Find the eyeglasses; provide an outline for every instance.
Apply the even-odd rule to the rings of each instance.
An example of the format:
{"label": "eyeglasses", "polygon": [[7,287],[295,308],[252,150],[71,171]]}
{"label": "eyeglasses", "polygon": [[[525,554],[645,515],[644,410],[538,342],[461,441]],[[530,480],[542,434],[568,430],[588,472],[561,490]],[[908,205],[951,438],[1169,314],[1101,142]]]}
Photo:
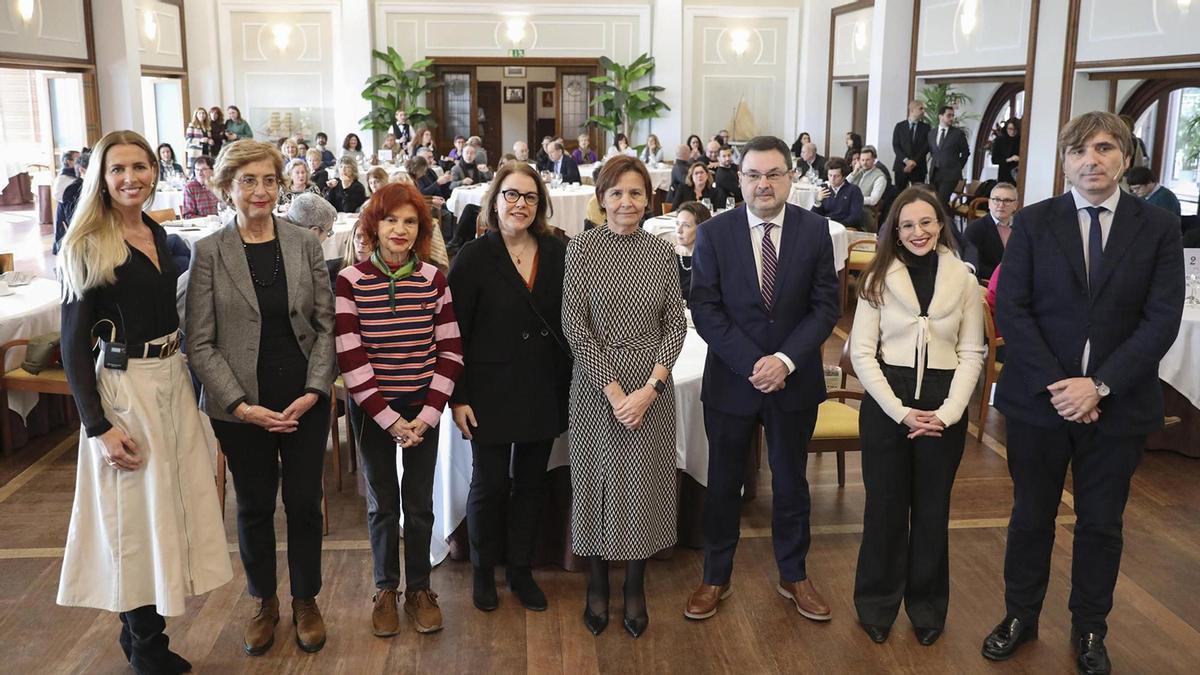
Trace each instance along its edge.
{"label": "eyeglasses", "polygon": [[991,196],[993,197],[989,197],[990,201],[1002,205],[1006,206],[1014,204],[1018,201],[1012,198],[1002,198]]}
{"label": "eyeglasses", "polygon": [[533,192],[523,193],[514,189],[505,190],[500,193],[508,204],[515,204],[523,197],[527,206],[535,206],[539,203],[540,197],[537,192]]}
{"label": "eyeglasses", "polygon": [[272,190],[278,187],[279,181],[278,177],[273,175],[262,176],[261,181],[258,177],[252,176],[243,176],[237,179],[238,184],[245,190],[251,191],[257,188],[261,184],[268,190]]}
{"label": "eyeglasses", "polygon": [[778,171],[772,171],[765,174],[755,171],[749,171],[747,172],[739,172],[742,177],[753,183],[759,183],[764,176],[770,182],[776,182],[787,177],[791,171],[782,172]]}

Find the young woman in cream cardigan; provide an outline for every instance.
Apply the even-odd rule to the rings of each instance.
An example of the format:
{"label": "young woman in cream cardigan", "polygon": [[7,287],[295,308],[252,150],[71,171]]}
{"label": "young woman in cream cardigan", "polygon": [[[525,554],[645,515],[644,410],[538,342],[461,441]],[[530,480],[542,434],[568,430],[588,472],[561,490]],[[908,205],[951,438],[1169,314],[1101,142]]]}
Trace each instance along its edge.
{"label": "young woman in cream cardigan", "polygon": [[920,188],[908,188],[897,197],[879,234],[876,258],[864,273],[850,338],[851,361],[867,395],[861,407],[862,472],[867,496],[854,596],[860,624],[874,642],[885,642],[902,600],[919,642],[932,645],[942,633],[948,606],[949,580],[947,534],[951,488],[963,452],[967,422],[964,414],[980,373],[985,351],[982,297],[975,277],[957,256],[949,216],[933,194]]}

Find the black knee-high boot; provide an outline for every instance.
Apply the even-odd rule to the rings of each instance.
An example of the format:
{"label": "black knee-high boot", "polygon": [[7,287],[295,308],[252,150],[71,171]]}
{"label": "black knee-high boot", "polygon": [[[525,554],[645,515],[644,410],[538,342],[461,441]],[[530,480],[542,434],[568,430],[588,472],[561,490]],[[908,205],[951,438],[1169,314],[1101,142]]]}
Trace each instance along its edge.
{"label": "black knee-high boot", "polygon": [[646,629],[649,621],[645,596],[644,581],[647,560],[631,560],[626,563],[626,573],[624,585],[624,627],[634,638],[639,637]]}
{"label": "black knee-high boot", "polygon": [[169,650],[169,640],[165,633],[165,619],[157,613],[155,606],[147,605],[120,614],[122,629],[119,640],[123,651],[137,674],[169,675],[190,672],[193,667],[187,660]]}
{"label": "black knee-high boot", "polygon": [[584,623],[594,635],[598,635],[606,628],[608,621],[608,603],[609,595],[608,562],[599,556],[588,557],[589,571],[585,608],[583,615]]}

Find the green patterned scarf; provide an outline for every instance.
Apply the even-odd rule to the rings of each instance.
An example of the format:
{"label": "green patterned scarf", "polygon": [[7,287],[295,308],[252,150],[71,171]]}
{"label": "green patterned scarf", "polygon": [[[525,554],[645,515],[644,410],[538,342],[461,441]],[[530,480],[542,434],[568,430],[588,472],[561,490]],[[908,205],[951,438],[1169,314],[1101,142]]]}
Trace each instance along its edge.
{"label": "green patterned scarf", "polygon": [[395,314],[396,308],[396,282],[405,279],[411,275],[420,261],[415,251],[411,252],[408,261],[393,272],[383,259],[380,248],[376,247],[370,258],[371,263],[389,280],[389,298],[391,311]]}

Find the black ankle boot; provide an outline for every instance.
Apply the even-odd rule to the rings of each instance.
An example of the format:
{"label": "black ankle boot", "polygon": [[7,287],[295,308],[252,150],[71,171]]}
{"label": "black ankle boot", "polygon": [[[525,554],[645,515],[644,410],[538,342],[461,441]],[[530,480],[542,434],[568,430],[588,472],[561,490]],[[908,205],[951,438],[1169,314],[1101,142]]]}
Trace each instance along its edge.
{"label": "black ankle boot", "polygon": [[474,605],[481,611],[489,612],[495,610],[498,606],[498,598],[493,567],[474,567],[473,600]]}
{"label": "black ankle boot", "polygon": [[547,607],[547,601],[546,597],[535,581],[529,567],[510,567],[507,571],[508,582],[510,590],[517,596],[524,608],[533,611],[545,611]]}

